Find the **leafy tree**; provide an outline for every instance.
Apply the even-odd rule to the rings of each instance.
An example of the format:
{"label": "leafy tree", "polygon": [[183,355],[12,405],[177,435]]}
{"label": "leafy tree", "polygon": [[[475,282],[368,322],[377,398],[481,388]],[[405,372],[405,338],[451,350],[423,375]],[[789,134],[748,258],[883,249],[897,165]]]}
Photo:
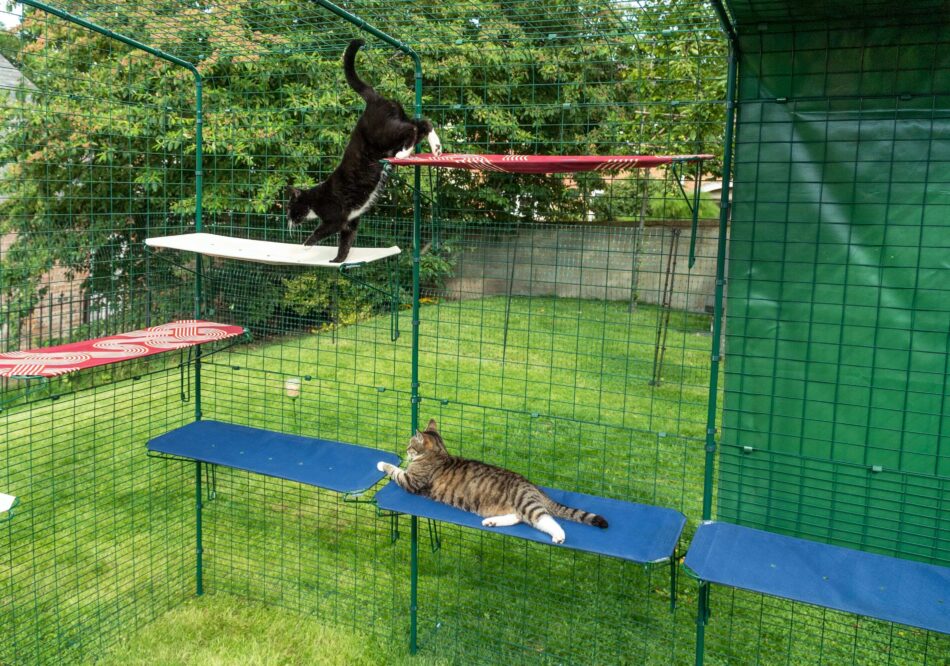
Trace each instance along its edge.
{"label": "leafy tree", "polygon": [[[144,237],[190,230],[195,210],[195,92],[188,71],[29,8],[16,32],[20,48],[9,53],[38,90],[21,90],[1,111],[0,161],[9,165],[0,185],[0,232],[17,232],[17,241],[1,259],[7,311],[24,315],[43,296],[38,277],[55,262],[83,277],[88,294],[109,294],[113,309],[135,320],[131,307],[185,309],[187,275],[145,252]],[[425,11],[401,11],[383,0],[369,0],[352,7],[382,29],[417,47],[425,61],[425,112],[440,126],[447,149],[458,152],[612,153],[693,152],[718,146],[722,132],[722,105],[706,102],[723,98],[723,44],[716,34],[688,28],[709,20],[708,9],[687,0],[654,0],[625,11],[604,0],[475,1],[426,5]],[[339,54],[355,29],[304,0],[230,0],[227,4],[151,1],[85,9],[93,19],[196,64],[204,78],[204,219],[208,228],[224,233],[290,240],[280,207],[285,183],[310,184],[334,167],[361,103],[344,85]],[[438,197],[438,215],[455,224],[505,227],[526,219],[585,219],[592,192],[606,186],[600,176],[521,178],[453,171],[425,181],[427,202]],[[410,105],[413,82],[410,60],[385,47],[360,56],[359,71],[380,90]],[[361,242],[396,242],[409,247],[410,198],[402,177],[361,233]],[[334,287],[307,279],[312,288],[325,290],[308,300],[293,281],[274,284],[300,309],[312,313]],[[435,282],[451,268],[450,244],[431,243],[428,279]],[[256,311],[263,322],[280,301],[270,290],[239,289],[231,292],[267,300]],[[229,278],[253,283],[255,272]],[[400,271],[407,276],[411,263],[400,261]]]}

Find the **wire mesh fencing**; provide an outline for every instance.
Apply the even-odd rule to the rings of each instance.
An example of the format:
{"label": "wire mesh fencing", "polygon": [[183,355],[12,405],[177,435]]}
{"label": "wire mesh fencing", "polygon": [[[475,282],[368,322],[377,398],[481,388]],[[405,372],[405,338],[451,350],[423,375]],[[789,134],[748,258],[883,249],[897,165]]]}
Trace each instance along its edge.
{"label": "wire mesh fencing", "polygon": [[[202,502],[204,591],[288,608],[322,622],[409,643],[411,579],[418,575],[419,640],[423,653],[453,662],[693,663],[697,585],[666,565],[649,566],[418,520],[418,571],[410,573],[411,519],[379,511],[369,493],[351,497],[238,470],[205,466],[197,499],[193,464],[146,456],[145,441],[197,417],[369,446],[404,455],[414,411],[438,421],[451,452],[514,469],[540,485],[677,509],[688,517],[684,546],[701,518],[712,346],[727,48],[714,12],[703,2],[360,2],[347,9],[419,52],[423,64],[422,107],[450,152],[553,154],[716,154],[697,171],[661,167],[614,174],[531,175],[455,171],[396,168],[380,201],[360,222],[357,246],[402,248],[398,256],[346,270],[280,267],[145,248],[144,238],[201,230],[241,238],[300,243],[311,230],[287,225],[284,187],[314,185],[333,170],[363,103],[345,85],[339,57],[350,39],[365,35],[320,2],[239,2],[226,5],[106,4],[79,1],[24,8],[23,23],[0,42],[3,176],[1,344],[4,352],[84,339],[193,316],[249,328],[254,340],[201,357],[178,354],[38,384],[4,379],[0,490],[22,496],[24,506],[0,530],[0,621],[13,628],[0,639],[0,660],[16,663],[84,662],[195,593],[195,502]],[[941,522],[945,479],[886,469],[886,490],[859,507],[850,502],[849,470],[837,465],[804,483],[786,482],[814,461],[785,450],[749,453],[726,437],[715,492],[721,516],[789,531],[816,530],[881,543],[881,520]],[[944,637],[717,587],[708,639],[710,661],[773,663],[940,663]],[[369,37],[356,62],[360,76],[411,110],[415,80],[410,57]],[[740,143],[763,151],[741,162],[737,178],[761,178],[793,142],[768,135],[783,123],[761,121],[758,135],[740,133]],[[944,547],[903,530],[884,539],[900,555],[927,558]],[[741,338],[749,315],[729,303],[729,333]],[[203,161],[198,185],[196,71],[200,81]],[[125,41],[77,25],[51,8],[124,35]],[[742,235],[730,259],[734,276],[746,267]],[[757,411],[726,402],[726,425]],[[413,196],[418,181],[421,222],[414,237]],[[812,506],[834,507],[831,521],[818,520]],[[418,319],[413,313],[415,266],[419,266]],[[936,107],[915,111],[936,124]]]}

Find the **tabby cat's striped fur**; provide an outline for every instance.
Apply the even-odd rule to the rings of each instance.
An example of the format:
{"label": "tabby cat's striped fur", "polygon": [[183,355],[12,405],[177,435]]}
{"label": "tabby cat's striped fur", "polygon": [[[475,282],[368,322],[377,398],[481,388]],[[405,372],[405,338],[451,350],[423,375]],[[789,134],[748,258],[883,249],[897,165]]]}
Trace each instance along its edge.
{"label": "tabby cat's striped fur", "polygon": [[419,431],[410,440],[407,450],[409,462],[406,471],[382,461],[376,466],[408,492],[421,495],[485,517],[481,524],[491,527],[509,526],[524,522],[550,535],[554,543],[564,543],[565,533],[554,516],[607,529],[608,523],[602,516],[559,504],[520,474],[492,465],[451,455],[447,450],[434,420],[430,420],[425,431]]}

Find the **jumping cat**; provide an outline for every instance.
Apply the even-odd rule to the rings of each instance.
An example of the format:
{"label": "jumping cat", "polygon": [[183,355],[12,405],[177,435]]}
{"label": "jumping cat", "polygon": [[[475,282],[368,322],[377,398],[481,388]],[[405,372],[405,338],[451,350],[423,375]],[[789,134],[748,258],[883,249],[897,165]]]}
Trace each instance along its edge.
{"label": "jumping cat", "polygon": [[348,85],[366,101],[366,106],[352,133],[340,164],[325,181],[312,188],[303,190],[288,186],[288,209],[291,228],[305,221],[320,219],[320,224],[303,243],[310,246],[336,233],[340,234],[338,254],[331,262],[340,263],[345,260],[354,241],[361,215],[371,208],[383,189],[387,174],[379,160],[392,157],[406,157],[412,154],[415,145],[425,136],[434,155],[441,154],[441,143],[429,120],[409,118],[400,103],[380,96],[372,87],[361,80],[355,70],[355,55],[365,42],[357,39],[350,42],[344,54],[344,69]]}
{"label": "jumping cat", "polygon": [[565,539],[564,529],[553,519],[557,517],[606,529],[609,525],[602,516],[559,504],[520,474],[482,462],[462,458],[449,454],[434,420],[430,420],[425,431],[418,431],[410,440],[407,450],[409,464],[405,470],[385,462],[378,462],[377,468],[389,476],[403,489],[483,516],[482,525],[489,527],[505,527],[524,522],[549,535],[554,543],[561,544]]}

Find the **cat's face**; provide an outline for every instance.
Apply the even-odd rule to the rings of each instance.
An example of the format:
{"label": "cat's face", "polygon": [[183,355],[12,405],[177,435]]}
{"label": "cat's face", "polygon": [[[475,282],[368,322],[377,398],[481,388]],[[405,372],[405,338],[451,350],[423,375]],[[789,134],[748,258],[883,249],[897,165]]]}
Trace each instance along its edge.
{"label": "cat's face", "polygon": [[314,220],[318,217],[311,207],[310,203],[304,200],[303,193],[301,190],[293,187],[287,187],[288,200],[287,204],[288,218],[288,225],[291,230],[304,222]]}
{"label": "cat's face", "polygon": [[425,431],[417,431],[415,435],[411,438],[407,450],[407,457],[412,461],[432,453],[448,453],[438,429],[436,422],[430,419]]}

